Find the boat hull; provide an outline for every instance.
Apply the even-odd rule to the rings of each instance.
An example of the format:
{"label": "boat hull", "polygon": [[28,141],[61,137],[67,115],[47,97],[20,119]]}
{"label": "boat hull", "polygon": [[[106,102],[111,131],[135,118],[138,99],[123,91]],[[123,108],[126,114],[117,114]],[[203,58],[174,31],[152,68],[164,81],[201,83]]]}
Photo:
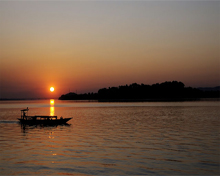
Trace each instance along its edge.
{"label": "boat hull", "polygon": [[73,118],[63,118],[63,119],[47,120],[48,119],[43,120],[33,119],[29,120],[23,119],[17,119],[19,120],[21,124],[36,125],[40,124],[47,125],[56,125],[65,124],[71,119]]}

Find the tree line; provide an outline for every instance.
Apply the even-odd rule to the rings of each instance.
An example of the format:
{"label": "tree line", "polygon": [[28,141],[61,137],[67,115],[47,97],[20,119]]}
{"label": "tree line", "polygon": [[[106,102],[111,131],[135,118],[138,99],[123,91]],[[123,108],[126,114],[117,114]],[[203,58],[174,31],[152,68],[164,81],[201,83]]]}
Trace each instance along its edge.
{"label": "tree line", "polygon": [[97,93],[92,93],[78,94],[71,92],[61,96],[59,99],[62,100],[88,100],[111,101],[179,101],[188,99],[211,98],[220,98],[220,92],[219,90],[213,91],[206,91],[195,88],[189,87],[185,87],[185,85],[181,82],[175,81],[169,82],[167,81],[162,83],[158,83],[151,85],[139,84],[135,83],[128,85],[123,85],[116,87],[112,87],[99,89]]}

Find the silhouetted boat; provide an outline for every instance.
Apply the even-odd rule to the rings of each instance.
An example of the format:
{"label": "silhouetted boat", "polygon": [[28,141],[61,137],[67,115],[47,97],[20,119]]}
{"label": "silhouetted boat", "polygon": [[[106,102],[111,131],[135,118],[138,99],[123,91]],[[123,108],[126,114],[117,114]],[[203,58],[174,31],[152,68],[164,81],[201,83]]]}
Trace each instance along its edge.
{"label": "silhouetted boat", "polygon": [[54,125],[65,124],[71,119],[73,118],[66,118],[60,117],[58,120],[57,116],[43,116],[39,115],[31,116],[26,115],[26,112],[29,111],[28,106],[27,109],[22,109],[21,112],[21,118],[19,118],[17,119],[21,122],[20,123],[24,124],[35,125],[41,124],[46,125]]}

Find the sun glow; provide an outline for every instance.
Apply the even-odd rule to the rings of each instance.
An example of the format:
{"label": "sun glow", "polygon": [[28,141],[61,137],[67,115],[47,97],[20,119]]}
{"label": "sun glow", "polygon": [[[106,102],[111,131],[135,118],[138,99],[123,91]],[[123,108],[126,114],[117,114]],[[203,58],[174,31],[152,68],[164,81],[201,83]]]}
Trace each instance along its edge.
{"label": "sun glow", "polygon": [[50,91],[53,92],[54,92],[54,87],[50,87]]}

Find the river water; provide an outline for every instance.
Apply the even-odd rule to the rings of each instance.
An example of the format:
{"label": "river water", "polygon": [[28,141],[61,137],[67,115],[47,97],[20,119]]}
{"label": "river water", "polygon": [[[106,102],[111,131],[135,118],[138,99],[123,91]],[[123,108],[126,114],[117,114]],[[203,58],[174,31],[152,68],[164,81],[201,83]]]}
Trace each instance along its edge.
{"label": "river water", "polygon": [[[31,101],[0,101],[0,175],[21,175],[25,174],[54,175],[134,175],[149,174],[153,175],[188,174],[193,174],[220,175],[220,101],[167,102],[102,103],[96,102],[89,102],[49,100],[33,100]],[[69,121],[69,125],[52,126],[48,127],[38,126],[21,126],[16,119],[20,117],[20,110],[29,107],[29,115],[54,115],[66,117],[74,117]]]}

